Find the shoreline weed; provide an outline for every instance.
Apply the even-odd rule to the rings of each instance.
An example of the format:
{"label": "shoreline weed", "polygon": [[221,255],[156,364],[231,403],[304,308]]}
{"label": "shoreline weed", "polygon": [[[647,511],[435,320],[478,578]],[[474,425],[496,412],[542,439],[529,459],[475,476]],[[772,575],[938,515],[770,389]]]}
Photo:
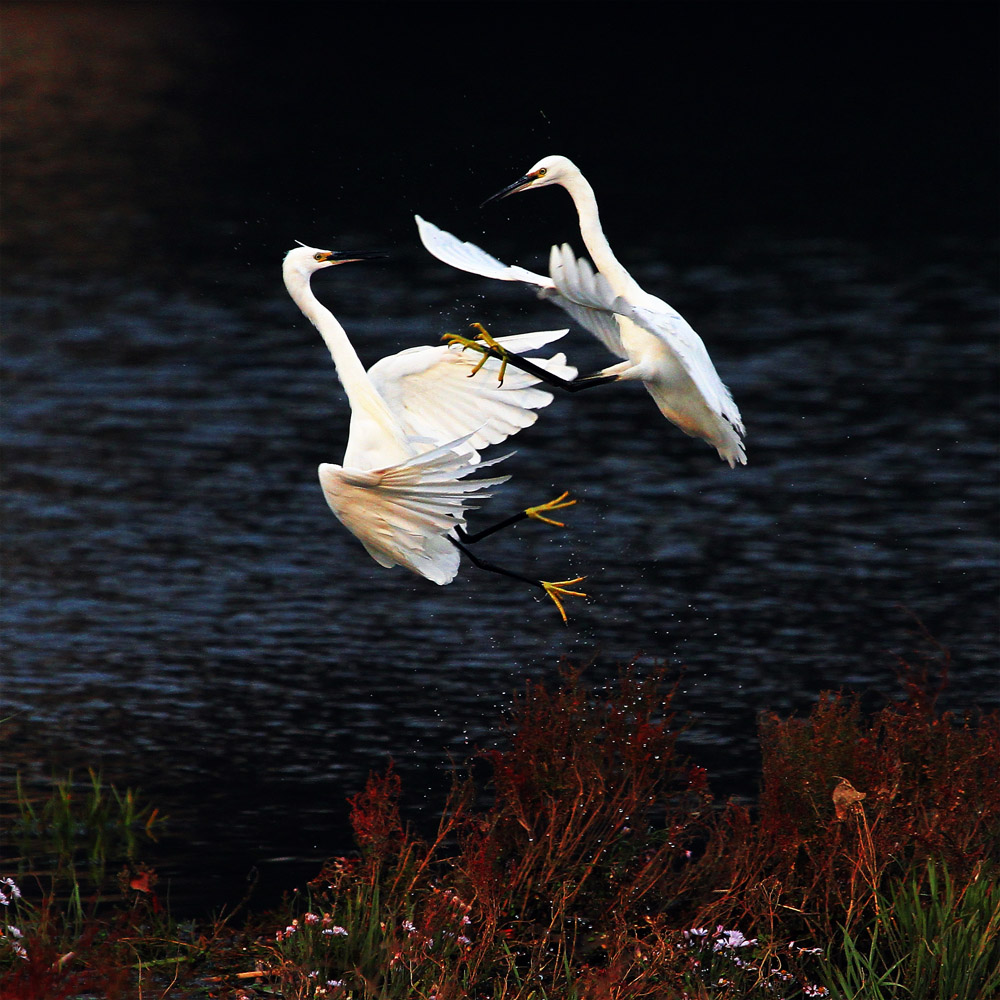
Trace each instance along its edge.
{"label": "shoreline weed", "polygon": [[[289,893],[281,907],[233,927],[233,913],[204,927],[177,925],[158,898],[156,873],[141,862],[141,847],[162,820],[133,793],[105,789],[94,771],[85,794],[57,782],[49,803],[23,799],[19,836],[30,839],[18,869],[0,873],[5,945],[0,951],[0,994],[12,1000],[55,1000],[97,995],[112,1000],[167,993],[176,998],[238,995],[309,1000],[734,1000],[741,998],[868,1000],[937,995],[983,1000],[1000,990],[1000,905],[995,858],[1000,855],[999,713],[939,713],[926,674],[903,671],[904,697],[870,714],[848,693],[825,693],[806,717],[761,719],[762,785],[758,807],[714,802],[704,770],[677,752],[674,692],[663,669],[640,678],[630,665],[609,689],[587,691],[578,670],[564,667],[554,688],[530,681],[510,709],[506,742],[456,769],[436,830],[426,837],[409,828],[400,812],[401,780],[390,764],[349,801],[358,854],[329,860],[304,890]],[[27,862],[47,837],[62,891],[22,898]],[[112,859],[125,861],[114,891],[107,869]],[[78,867],[100,879],[89,893],[82,890]]]}

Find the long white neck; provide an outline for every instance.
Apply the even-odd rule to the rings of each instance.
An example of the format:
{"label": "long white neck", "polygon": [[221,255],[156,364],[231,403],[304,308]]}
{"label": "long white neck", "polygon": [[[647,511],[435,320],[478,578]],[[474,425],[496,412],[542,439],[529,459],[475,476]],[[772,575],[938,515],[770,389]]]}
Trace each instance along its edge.
{"label": "long white neck", "polygon": [[343,327],[329,309],[318,300],[312,291],[309,276],[301,274],[296,268],[286,268],[283,273],[284,281],[290,296],[306,317],[318,330],[329,350],[339,376],[351,401],[354,387],[369,381],[366,372]]}
{"label": "long white neck", "polygon": [[399,443],[405,458],[409,455],[397,421],[372,383],[345,330],[333,314],[313,295],[308,275],[304,275],[296,268],[287,265],[283,270],[284,281],[289,295],[319,332],[329,350],[352,410],[352,423],[351,438],[345,464],[351,464],[349,457],[352,452],[359,454],[378,444],[393,440]]}
{"label": "long white neck", "polygon": [[560,181],[569,193],[577,210],[582,238],[591,257],[598,270],[602,273],[616,293],[628,298],[643,294],[640,287],[616,258],[601,227],[596,197],[590,184],[581,172],[577,170]]}

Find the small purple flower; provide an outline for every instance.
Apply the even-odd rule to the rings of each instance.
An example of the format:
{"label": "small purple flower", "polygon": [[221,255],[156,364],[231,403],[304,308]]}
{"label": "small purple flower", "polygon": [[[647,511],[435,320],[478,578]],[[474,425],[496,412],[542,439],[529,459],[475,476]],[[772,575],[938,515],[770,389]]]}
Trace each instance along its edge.
{"label": "small purple flower", "polygon": [[718,925],[713,935],[705,928],[692,928],[682,932],[683,936],[688,943],[694,945],[702,945],[711,938],[713,942],[713,951],[718,952],[751,946],[757,944],[757,939],[748,939],[738,930],[725,930],[722,925]]}
{"label": "small purple flower", "polygon": [[15,955],[19,958],[26,960],[28,959],[28,954],[24,946],[19,939],[23,936],[21,930],[17,927],[13,925],[8,925],[6,929],[6,937]]}
{"label": "small purple flower", "polygon": [[27,959],[28,955],[27,949],[24,946],[18,939],[22,933],[15,927],[8,927],[7,930],[11,932],[10,937],[7,939],[10,944],[11,949],[18,958]]}
{"label": "small purple flower", "polygon": [[0,878],[0,905],[8,906],[11,900],[21,898],[21,893],[13,878],[9,877]]}
{"label": "small purple flower", "polygon": [[717,933],[714,948],[715,951],[719,951],[746,947],[757,944],[757,939],[746,939],[744,935],[738,930],[724,930],[720,925],[717,929]]}

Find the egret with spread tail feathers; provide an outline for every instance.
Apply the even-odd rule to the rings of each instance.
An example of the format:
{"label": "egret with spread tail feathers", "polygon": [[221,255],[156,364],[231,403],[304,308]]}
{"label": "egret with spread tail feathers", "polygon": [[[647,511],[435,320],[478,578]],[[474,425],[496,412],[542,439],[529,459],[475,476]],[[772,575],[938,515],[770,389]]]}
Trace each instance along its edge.
{"label": "egret with spread tail feathers", "polygon": [[[535,580],[479,560],[465,546],[527,517],[562,526],[547,514],[572,504],[564,495],[548,503],[528,508],[481,532],[466,531],[466,512],[509,476],[469,479],[470,474],[499,460],[480,461],[479,449],[499,442],[536,421],[536,410],[552,401],[551,394],[535,387],[538,378],[524,372],[521,380],[500,385],[465,378],[474,364],[460,349],[442,345],[412,348],[384,358],[366,372],[343,327],[311,291],[310,277],[321,269],[382,255],[322,250],[302,245],[290,251],[284,259],[283,276],[289,294],[326,342],[352,409],[344,466],[321,463],[318,478],[331,510],[382,567],[400,565],[438,584],[448,584],[457,574],[461,551],[476,565],[539,587],[554,601],[564,620],[563,596],[586,596],[570,588],[583,578],[554,582]],[[534,351],[566,334],[562,329],[501,338],[501,349]],[[541,370],[571,379],[576,373],[561,354],[534,360]]]}
{"label": "egret with spread tail feathers", "polygon": [[[582,238],[597,270],[596,274],[586,261],[575,257],[568,245],[552,248],[549,277],[506,265],[471,243],[465,243],[417,216],[420,238],[430,253],[454,267],[497,279],[521,281],[539,287],[541,296],[552,299],[624,361],[572,382],[543,376],[545,382],[574,392],[611,381],[637,380],[643,383],[664,416],[687,434],[707,441],[731,467],[746,463],[743,422],[731,394],[720,379],[701,338],[673,307],[642,289],[615,256],[601,227],[596,198],[590,184],[574,163],[564,156],[548,156],[539,161],[522,177],[490,198],[487,203],[521,191],[557,184],[567,189],[577,210]],[[514,367],[519,362],[482,332],[473,340],[452,336],[450,340],[506,359]]]}

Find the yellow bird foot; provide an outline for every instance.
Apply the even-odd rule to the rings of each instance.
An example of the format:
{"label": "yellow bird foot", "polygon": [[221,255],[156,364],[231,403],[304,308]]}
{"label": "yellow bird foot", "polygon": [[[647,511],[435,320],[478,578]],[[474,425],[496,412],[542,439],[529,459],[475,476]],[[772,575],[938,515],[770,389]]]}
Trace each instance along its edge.
{"label": "yellow bird foot", "polygon": [[554,602],[564,622],[568,623],[567,616],[561,599],[568,596],[588,597],[585,592],[567,589],[572,585],[579,583],[586,578],[581,576],[573,579],[553,582],[539,581],[545,592]]}
{"label": "yellow bird foot", "polygon": [[574,499],[570,500],[565,499],[569,496],[569,491],[566,491],[558,497],[546,503],[527,508],[524,512],[527,517],[539,520],[554,526],[565,527],[564,523],[545,516],[544,513],[572,506],[578,501]]}
{"label": "yellow bird foot", "polygon": [[477,322],[473,322],[470,326],[478,331],[475,339],[484,343],[489,347],[501,354],[504,353],[504,349],[488,332],[483,325]]}
{"label": "yellow bird foot", "polygon": [[477,339],[464,337],[458,334],[447,333],[441,336],[441,340],[450,345],[461,345],[463,349],[471,348],[489,355],[490,349]]}
{"label": "yellow bird foot", "polygon": [[444,334],[441,339],[450,345],[460,345],[463,350],[469,348],[482,352],[483,357],[467,377],[471,377],[478,373],[489,357],[494,357],[501,361],[498,377],[498,383],[502,386],[507,366],[508,352],[496,341],[480,323],[472,323],[471,326],[478,331],[474,339],[455,334]]}

